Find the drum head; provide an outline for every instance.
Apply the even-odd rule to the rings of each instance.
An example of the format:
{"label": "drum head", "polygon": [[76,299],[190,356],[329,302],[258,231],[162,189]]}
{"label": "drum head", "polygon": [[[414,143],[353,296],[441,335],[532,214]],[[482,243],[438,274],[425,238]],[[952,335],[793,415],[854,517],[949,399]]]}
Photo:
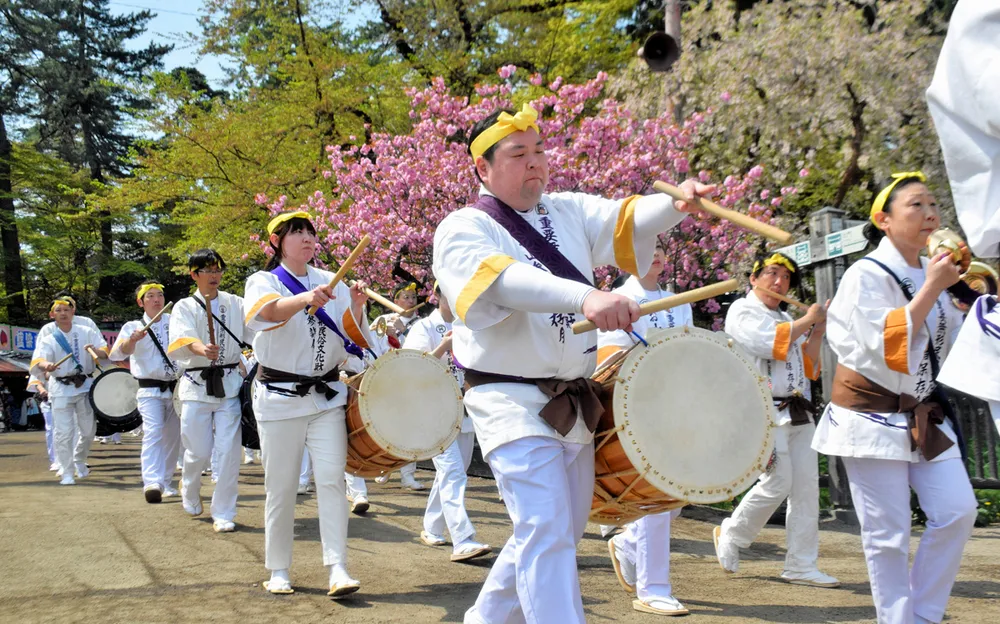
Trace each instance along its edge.
{"label": "drum head", "polygon": [[93,383],[89,392],[90,402],[96,414],[111,420],[133,418],[138,415],[137,402],[138,381],[134,378],[129,370],[122,368],[113,368],[104,371]]}
{"label": "drum head", "polygon": [[725,334],[693,328],[674,328],[651,332],[647,338],[649,348],[637,348],[627,356],[619,372],[613,398],[615,425],[623,427],[619,434],[626,456],[650,484],[670,496],[692,503],[708,504],[729,500],[749,487],[764,470],[772,449],[773,404],[767,381],[757,370],[754,359]]}
{"label": "drum head", "polygon": [[358,405],[360,415],[367,432],[382,449],[402,459],[414,461],[429,459],[443,452],[459,435],[464,412],[461,394],[457,381],[444,362],[417,350],[397,349],[379,357],[365,372],[359,390]]}

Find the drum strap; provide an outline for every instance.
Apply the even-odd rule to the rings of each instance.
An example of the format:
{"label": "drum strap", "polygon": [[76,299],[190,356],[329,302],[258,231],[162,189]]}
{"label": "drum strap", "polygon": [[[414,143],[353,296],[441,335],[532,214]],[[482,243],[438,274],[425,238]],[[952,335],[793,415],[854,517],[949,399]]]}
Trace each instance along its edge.
{"label": "drum strap", "polygon": [[223,380],[226,369],[232,369],[238,367],[237,363],[216,366],[187,368],[187,372],[193,372],[200,371],[200,376],[205,382],[207,395],[218,398],[225,398],[225,392]]}
{"label": "drum strap", "polygon": [[532,257],[540,262],[555,276],[592,286],[594,281],[584,276],[562,253],[513,209],[497,198],[491,195],[481,194],[476,202],[472,207],[481,210],[506,230]]}
{"label": "drum strap", "polygon": [[[256,377],[268,390],[283,394],[290,393],[295,396],[304,397],[313,389],[324,395],[327,400],[332,400],[339,392],[326,384],[335,382],[339,380],[339,369],[335,368],[320,377],[312,377],[290,373],[266,367],[261,364]],[[284,388],[272,386],[276,383],[291,383],[295,384],[294,390],[290,391]]]}
{"label": "drum strap", "polygon": [[69,354],[78,369],[82,369],[82,365],[81,365],[68,341],[58,328],[53,334],[58,345]]}
{"label": "drum strap", "polygon": [[589,431],[594,432],[605,410],[601,400],[603,389],[601,383],[589,378],[582,378],[571,380],[565,380],[542,378],[527,378],[484,372],[464,368],[466,389],[486,384],[503,383],[517,383],[535,385],[550,399],[540,412],[540,416],[562,436],[566,436],[572,429],[576,422],[578,413],[582,416]]}
{"label": "drum strap", "polygon": [[166,369],[171,372],[176,370],[176,368],[172,362],[168,357],[159,340],[156,335],[155,330],[151,327],[148,333],[154,345],[162,357],[166,366]]}

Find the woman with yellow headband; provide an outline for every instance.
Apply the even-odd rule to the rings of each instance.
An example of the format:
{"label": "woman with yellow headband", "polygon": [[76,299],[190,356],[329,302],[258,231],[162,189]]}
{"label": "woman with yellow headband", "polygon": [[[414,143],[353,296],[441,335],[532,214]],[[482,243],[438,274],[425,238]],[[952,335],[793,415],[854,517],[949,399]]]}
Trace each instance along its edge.
{"label": "woman with yellow headband", "polygon": [[143,422],[142,450],[140,455],[144,497],[147,503],[160,503],[163,497],[176,496],[177,492],[171,485],[180,443],[180,415],[175,413],[173,395],[180,369],[167,357],[166,349],[169,343],[169,313],[164,313],[146,331],[142,330],[165,306],[164,286],[152,279],[142,283],[136,290],[136,303],[143,312],[142,318],[130,321],[122,327],[109,357],[116,361],[130,360],[129,371],[138,379],[137,403]]}
{"label": "woman with yellow headband", "polygon": [[[70,296],[60,296],[53,301],[49,316],[54,320],[40,330],[30,366],[37,377],[49,374],[49,392],[55,429],[54,441],[59,469],[57,473],[63,485],[74,485],[75,478],[83,478],[90,474],[86,462],[96,429],[94,414],[88,395],[93,380],[91,376],[97,366],[87,349],[92,346],[99,354],[107,356],[107,346],[103,336],[92,321],[82,318],[76,322],[76,303]],[[58,362],[68,355],[69,359],[57,366]]]}
{"label": "woman with yellow headband", "polygon": [[[928,237],[940,224],[937,204],[921,172],[896,174],[875,199],[871,211],[870,240],[879,240],[876,249],[847,269],[828,313],[828,343],[838,359],[831,400],[817,427],[812,448],[821,453],[842,458],[849,479],[852,498],[857,512],[878,621],[888,623],[941,622],[961,560],[963,547],[973,528],[977,505],[965,468],[955,425],[950,422],[948,402],[934,382],[941,364],[946,360],[962,318],[945,290],[959,281],[959,270],[946,253],[930,258],[920,257]],[[911,568],[909,562],[911,488],[915,492],[928,520]]]}
{"label": "woman with yellow headband", "polygon": [[580,193],[546,193],[549,168],[537,110],[526,104],[518,111],[498,111],[472,126],[468,151],[481,184],[476,204],[450,213],[435,233],[433,271],[457,318],[453,331],[454,357],[466,370],[467,391],[464,399],[484,455],[493,470],[514,525],[513,536],[502,549],[475,604],[466,613],[465,622],[498,622],[521,618],[529,622],[583,623],[585,619],[576,564],[576,546],[582,537],[593,497],[594,471],[593,431],[600,414],[592,406],[600,405],[589,379],[596,367],[597,335],[572,333],[572,322],[586,318],[603,330],[628,329],[639,317],[639,305],[632,298],[595,289],[593,282],[594,267],[612,264],[636,276],[647,273],[658,237],[695,211],[694,199],[715,190],[689,179],[680,185],[688,201],[676,202],[662,194],[612,199]]}
{"label": "woman with yellow headband", "polygon": [[768,379],[774,401],[774,446],[772,459],[756,484],[743,498],[731,516],[713,530],[715,549],[721,567],[732,574],[738,571],[741,549],[750,546],[778,507],[787,499],[786,530],[786,556],[780,578],[788,583],[825,588],[838,587],[839,580],[819,570],[819,490],[817,453],[810,448],[814,432],[811,382],[820,376],[820,350],[826,325],[826,310],[830,303],[812,305],[801,318],[795,319],[784,310],[782,302],[767,292],[784,295],[801,283],[801,269],[792,259],[779,252],[762,256],[755,261],[750,277],[751,289],[744,298],[734,301],[726,315],[725,331],[754,358],[760,374]]}
{"label": "woman with yellow headband", "polygon": [[[350,288],[341,281],[332,290],[329,284],[334,274],[311,266],[317,243],[316,231],[308,213],[297,211],[277,214],[266,227],[273,254],[265,270],[252,274],[245,285],[246,324],[257,333],[252,343],[259,367],[254,383],[253,404],[260,438],[265,481],[265,567],[272,573],[264,588],[275,594],[293,593],[289,571],[292,561],[296,496],[304,449],[308,449],[314,472],[323,562],[329,570],[329,596],[336,599],[357,591],[361,584],[347,572],[347,543],[348,511],[344,477],[347,454],[345,408],[348,392],[338,373],[349,355],[362,356],[361,348],[368,348],[372,339],[367,326],[365,284],[359,282]],[[305,312],[311,305],[320,308],[314,316]]]}

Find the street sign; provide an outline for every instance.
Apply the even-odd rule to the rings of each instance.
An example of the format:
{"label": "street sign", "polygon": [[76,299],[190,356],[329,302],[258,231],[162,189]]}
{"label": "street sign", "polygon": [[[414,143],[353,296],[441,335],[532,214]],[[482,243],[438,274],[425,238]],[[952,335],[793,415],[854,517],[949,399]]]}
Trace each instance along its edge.
{"label": "street sign", "polygon": [[864,223],[850,228],[829,234],[825,237],[822,246],[813,246],[810,241],[804,241],[776,250],[794,259],[801,266],[863,251],[867,245],[867,239],[863,236]]}

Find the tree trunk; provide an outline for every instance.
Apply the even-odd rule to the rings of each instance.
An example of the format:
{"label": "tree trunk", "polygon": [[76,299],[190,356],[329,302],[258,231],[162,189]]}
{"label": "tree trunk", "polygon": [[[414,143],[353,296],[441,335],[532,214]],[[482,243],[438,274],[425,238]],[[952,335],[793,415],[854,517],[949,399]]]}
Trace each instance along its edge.
{"label": "tree trunk", "polygon": [[681,40],[681,4],[680,0],[664,0],[663,7],[664,7],[665,25],[664,32],[672,37],[679,47]]}
{"label": "tree trunk", "polygon": [[2,238],[5,296],[3,300],[6,308],[8,322],[15,324],[29,324],[24,290],[19,238],[15,216],[11,175],[12,145],[8,138],[3,113],[0,111],[0,238]]}

